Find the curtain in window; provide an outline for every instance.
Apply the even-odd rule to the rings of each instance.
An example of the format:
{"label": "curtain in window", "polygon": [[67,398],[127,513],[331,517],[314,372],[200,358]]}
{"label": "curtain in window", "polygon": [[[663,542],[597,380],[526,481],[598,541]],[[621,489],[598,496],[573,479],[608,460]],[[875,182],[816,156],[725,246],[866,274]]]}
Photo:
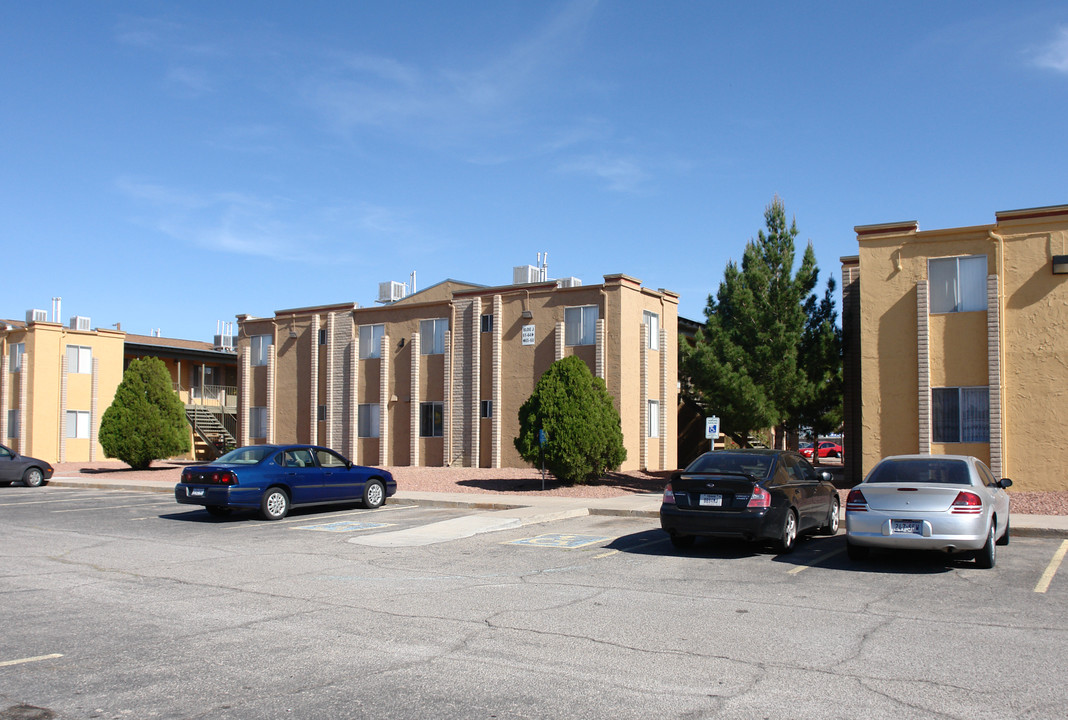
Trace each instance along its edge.
{"label": "curtain in window", "polygon": [[358,437],[376,438],[380,436],[380,406],[377,404],[360,404],[358,407]]}
{"label": "curtain in window", "polygon": [[569,346],[582,345],[594,345],[596,341],[596,322],[598,318],[598,306],[584,306],[580,307],[565,308],[565,344]]}
{"label": "curtain in window", "polygon": [[421,355],[443,354],[445,351],[445,336],[448,326],[448,321],[444,318],[420,321],[421,349]]}
{"label": "curtain in window", "polygon": [[364,359],[379,358],[381,353],[381,340],[384,335],[384,324],[376,324],[374,325],[364,325],[359,327],[359,341],[360,345],[359,354],[360,359]]}
{"label": "curtain in window", "polygon": [[929,312],[934,313],[944,313],[956,311],[958,303],[957,290],[957,275],[956,258],[943,258],[939,259],[931,259],[928,264],[929,304]]}
{"label": "curtain in window", "polygon": [[958,258],[959,292],[958,311],[981,311],[987,309],[986,293],[987,261],[986,256],[974,256]]}

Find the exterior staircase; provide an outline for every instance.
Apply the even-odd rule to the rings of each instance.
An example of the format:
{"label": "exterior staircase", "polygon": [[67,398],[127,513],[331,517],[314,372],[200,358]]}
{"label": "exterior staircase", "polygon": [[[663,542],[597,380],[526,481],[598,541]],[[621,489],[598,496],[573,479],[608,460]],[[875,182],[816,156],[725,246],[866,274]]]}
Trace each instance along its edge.
{"label": "exterior staircase", "polygon": [[197,460],[211,460],[238,446],[235,438],[223,423],[218,414],[202,406],[186,405],[186,416],[193,430],[194,436],[194,452]]}

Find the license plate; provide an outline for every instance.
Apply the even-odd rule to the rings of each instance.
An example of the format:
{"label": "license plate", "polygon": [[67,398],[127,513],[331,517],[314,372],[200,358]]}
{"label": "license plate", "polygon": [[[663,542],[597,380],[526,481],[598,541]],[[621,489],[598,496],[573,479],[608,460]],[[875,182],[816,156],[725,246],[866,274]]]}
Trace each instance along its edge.
{"label": "license plate", "polygon": [[205,492],[205,488],[193,488],[189,490],[189,496],[194,497],[200,497],[204,496]]}
{"label": "license plate", "polygon": [[893,533],[914,534],[921,534],[921,523],[918,521],[893,520],[891,528]]}
{"label": "license plate", "polygon": [[699,506],[713,506],[717,507],[722,506],[723,496],[719,494],[701,494],[699,500]]}

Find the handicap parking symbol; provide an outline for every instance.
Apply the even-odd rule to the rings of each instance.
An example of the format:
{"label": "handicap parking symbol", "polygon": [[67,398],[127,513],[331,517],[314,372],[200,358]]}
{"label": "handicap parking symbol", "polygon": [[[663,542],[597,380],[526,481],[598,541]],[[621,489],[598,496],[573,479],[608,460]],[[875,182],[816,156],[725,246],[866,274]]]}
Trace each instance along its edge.
{"label": "handicap parking symbol", "polygon": [[382,523],[349,521],[340,521],[331,523],[296,527],[290,529],[299,530],[309,530],[323,532],[339,533],[381,528],[390,526],[393,523]]}
{"label": "handicap parking symbol", "polygon": [[611,539],[611,536],[599,536],[568,534],[545,534],[534,537],[511,541],[504,544],[510,544],[567,549],[574,549],[604,542]]}

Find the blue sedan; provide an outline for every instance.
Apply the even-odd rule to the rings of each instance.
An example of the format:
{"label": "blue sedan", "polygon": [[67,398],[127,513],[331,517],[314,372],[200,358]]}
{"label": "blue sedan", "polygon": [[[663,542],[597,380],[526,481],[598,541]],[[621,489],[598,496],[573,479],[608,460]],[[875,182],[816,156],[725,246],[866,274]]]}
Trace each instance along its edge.
{"label": "blue sedan", "polygon": [[204,506],[211,515],[222,516],[237,508],[259,509],[266,520],[280,520],[287,515],[291,507],[360,501],[368,508],[377,508],[396,492],[396,483],[390,472],[378,468],[355,465],[341,455],[325,447],[309,445],[257,445],[238,448],[223,455],[211,464],[184,468],[180,481],[175,487],[175,497],[178,503]]}

